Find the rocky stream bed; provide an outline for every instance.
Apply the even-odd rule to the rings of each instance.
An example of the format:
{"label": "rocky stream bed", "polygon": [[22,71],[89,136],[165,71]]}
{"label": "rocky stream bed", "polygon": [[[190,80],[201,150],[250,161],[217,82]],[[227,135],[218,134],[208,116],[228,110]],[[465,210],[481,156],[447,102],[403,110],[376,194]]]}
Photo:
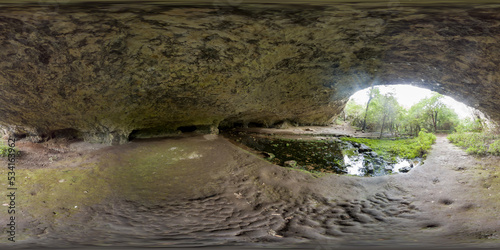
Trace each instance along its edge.
{"label": "rocky stream bed", "polygon": [[400,173],[407,173],[413,168],[419,166],[422,162],[423,158],[405,159],[393,155],[389,158],[378,155],[373,149],[362,143],[348,141],[336,136],[316,136],[316,135],[293,137],[256,134],[241,132],[230,132],[225,134],[239,145],[244,146],[254,151],[270,162],[281,166],[304,170],[316,173],[327,173],[346,174],[360,176],[377,176]]}

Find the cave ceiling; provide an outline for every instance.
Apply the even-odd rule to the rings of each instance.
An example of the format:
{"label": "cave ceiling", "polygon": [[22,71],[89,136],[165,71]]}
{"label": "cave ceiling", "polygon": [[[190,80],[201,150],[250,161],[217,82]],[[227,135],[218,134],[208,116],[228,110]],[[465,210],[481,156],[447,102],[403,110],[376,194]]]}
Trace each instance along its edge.
{"label": "cave ceiling", "polygon": [[436,2],[374,1],[342,3],[338,1],[294,2],[278,1],[263,3],[241,1],[126,3],[109,2],[101,3],[56,2],[43,4],[17,3],[3,3],[0,13],[0,123],[9,133],[26,134],[41,138],[57,131],[77,130],[86,140],[107,143],[124,143],[133,131],[148,129],[151,133],[173,131],[182,126],[203,126],[215,131],[217,127],[252,122],[268,126],[284,121],[306,124],[325,125],[341,112],[347,100],[354,92],[375,84],[410,84],[448,95],[482,111],[496,121],[500,120],[500,21],[500,3],[464,2]]}

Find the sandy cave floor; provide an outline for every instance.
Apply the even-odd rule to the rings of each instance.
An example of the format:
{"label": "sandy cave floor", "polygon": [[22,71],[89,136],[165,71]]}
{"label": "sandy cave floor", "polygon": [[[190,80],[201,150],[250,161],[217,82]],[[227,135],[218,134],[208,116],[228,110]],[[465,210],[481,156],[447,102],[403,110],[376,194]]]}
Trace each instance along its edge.
{"label": "sandy cave floor", "polygon": [[[20,141],[17,146],[24,152],[17,165],[27,171],[51,168],[67,171],[91,164],[96,168],[93,178],[105,179],[97,194],[101,199],[87,200],[74,211],[69,213],[67,200],[77,204],[79,197],[46,204],[44,194],[70,198],[56,185],[67,185],[68,181],[40,187],[19,206],[19,228],[26,228],[20,235],[21,239],[15,243],[17,247],[60,246],[216,246],[238,244],[249,246],[302,246],[307,248],[326,249],[336,246],[434,247],[438,246],[473,247],[500,247],[500,182],[497,177],[500,172],[499,157],[474,158],[448,142],[445,136],[439,136],[425,163],[406,174],[376,177],[363,177],[328,175],[318,178],[306,173],[270,164],[254,154],[240,148],[221,136],[191,134],[176,138],[137,140],[121,146],[105,146],[70,141],[35,144]],[[73,181],[78,191],[91,190],[90,186],[99,184]],[[27,208],[39,206],[42,199],[46,208],[35,213]],[[134,161],[138,156],[144,157],[143,163]],[[27,180],[26,189],[36,187]],[[0,223],[7,222],[3,213]],[[138,165],[148,166],[139,171]],[[12,244],[3,240],[0,245]]]}

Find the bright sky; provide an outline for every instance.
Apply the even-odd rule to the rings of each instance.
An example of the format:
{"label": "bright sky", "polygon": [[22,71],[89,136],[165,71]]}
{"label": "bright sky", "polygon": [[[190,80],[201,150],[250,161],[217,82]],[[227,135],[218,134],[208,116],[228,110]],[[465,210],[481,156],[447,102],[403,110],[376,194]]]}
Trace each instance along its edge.
{"label": "bright sky", "polygon": [[[422,99],[426,97],[430,97],[433,92],[427,89],[420,88],[409,85],[395,85],[387,86],[377,86],[380,90],[380,94],[385,94],[390,92],[394,93],[396,98],[400,104],[404,107],[408,109],[413,105],[417,103]],[[468,117],[473,117],[472,115],[471,108],[464,104],[456,101],[452,97],[445,96],[442,100],[447,106],[455,110],[455,111],[461,119]],[[355,93],[350,99],[355,99],[356,103],[366,105],[368,98],[369,88],[362,90]]]}

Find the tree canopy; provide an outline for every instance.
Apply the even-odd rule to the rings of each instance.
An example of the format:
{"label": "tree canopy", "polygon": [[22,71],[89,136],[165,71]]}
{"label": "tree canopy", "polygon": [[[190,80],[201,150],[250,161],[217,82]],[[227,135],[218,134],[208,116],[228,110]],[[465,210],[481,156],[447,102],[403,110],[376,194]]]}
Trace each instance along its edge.
{"label": "tree canopy", "polygon": [[357,104],[354,100],[350,100],[347,104],[344,111],[345,115],[345,120],[350,122],[354,126],[360,128],[364,127],[368,131],[379,131],[381,136],[384,131],[394,134],[407,134],[416,135],[423,129],[434,132],[449,132],[453,131],[460,121],[457,114],[450,108],[444,104],[442,100],[444,96],[436,93],[429,97],[423,99],[408,109],[406,109],[399,104],[393,93],[381,94],[376,86],[369,91],[369,101],[368,105]]}

